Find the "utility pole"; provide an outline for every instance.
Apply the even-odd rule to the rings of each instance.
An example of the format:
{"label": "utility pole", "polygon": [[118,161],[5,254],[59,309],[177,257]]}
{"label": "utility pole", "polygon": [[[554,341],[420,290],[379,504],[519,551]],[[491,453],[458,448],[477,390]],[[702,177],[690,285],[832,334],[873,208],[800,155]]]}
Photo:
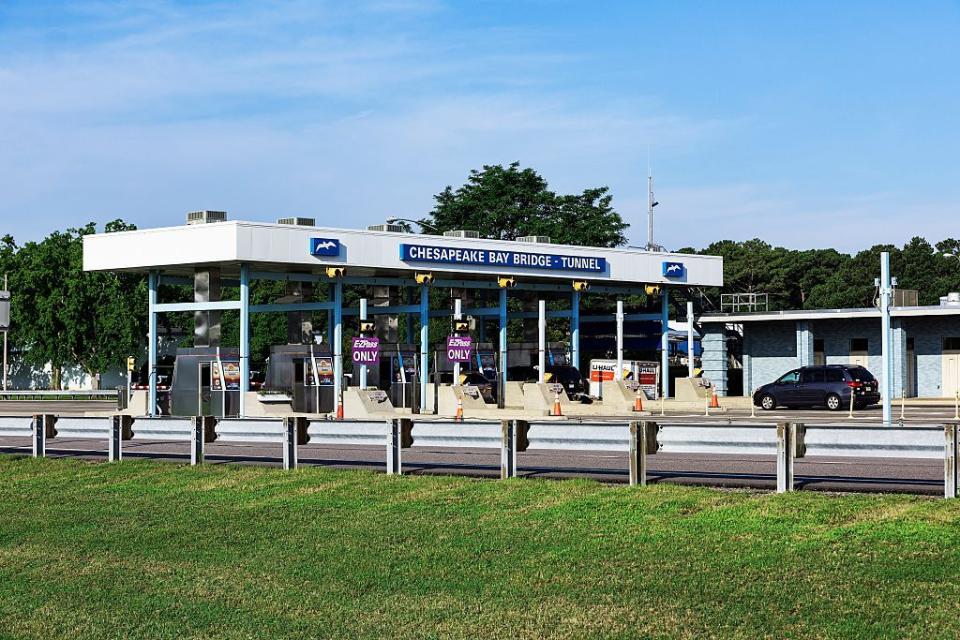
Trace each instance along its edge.
{"label": "utility pole", "polygon": [[654,237],[654,208],[660,203],[655,200],[653,188],[653,178],[648,156],[648,209],[647,213],[648,219],[648,241],[645,248],[649,251],[664,251],[664,248],[656,243]]}
{"label": "utility pole", "polygon": [[[8,390],[8,338],[9,326],[5,326],[4,325],[3,336],[3,367],[2,384],[4,392]],[[7,325],[9,324],[9,299],[8,276],[6,273],[4,276],[4,286],[3,291],[6,295],[7,299],[6,305],[8,309],[7,316]]]}
{"label": "utility pole", "polygon": [[884,425],[890,425],[892,418],[892,395],[893,389],[892,378],[893,372],[891,342],[891,317],[890,312],[892,288],[890,273],[890,256],[888,252],[881,252],[881,274],[879,282],[880,305],[882,322],[881,335],[882,361],[882,412]]}

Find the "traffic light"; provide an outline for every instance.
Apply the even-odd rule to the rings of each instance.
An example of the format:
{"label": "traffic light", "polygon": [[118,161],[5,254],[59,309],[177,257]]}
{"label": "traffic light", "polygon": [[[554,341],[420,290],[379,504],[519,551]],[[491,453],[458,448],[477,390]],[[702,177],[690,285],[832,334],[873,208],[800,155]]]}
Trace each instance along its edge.
{"label": "traffic light", "polygon": [[434,277],[432,273],[415,273],[415,279],[416,283],[422,285],[428,285],[433,283]]}
{"label": "traffic light", "polygon": [[579,292],[585,292],[589,290],[590,286],[589,281],[579,281],[575,280],[572,284],[574,291]]}
{"label": "traffic light", "polygon": [[343,278],[345,271],[345,267],[326,267],[326,273],[327,277],[332,278]]}
{"label": "traffic light", "polygon": [[469,332],[469,322],[466,320],[462,320],[458,319],[453,321],[453,327],[454,333],[460,334]]}
{"label": "traffic light", "polygon": [[127,361],[127,371],[131,371],[131,372],[135,370],[135,357],[133,356],[128,356]]}
{"label": "traffic light", "polygon": [[660,291],[660,287],[657,285],[645,285],[645,291],[647,295],[652,296],[659,295]]}
{"label": "traffic light", "polygon": [[498,277],[498,286],[504,289],[513,288],[516,284],[516,280],[512,277],[507,277],[502,276]]}
{"label": "traffic light", "polygon": [[359,320],[359,333],[362,335],[372,335],[375,331],[375,326],[373,321],[369,320]]}

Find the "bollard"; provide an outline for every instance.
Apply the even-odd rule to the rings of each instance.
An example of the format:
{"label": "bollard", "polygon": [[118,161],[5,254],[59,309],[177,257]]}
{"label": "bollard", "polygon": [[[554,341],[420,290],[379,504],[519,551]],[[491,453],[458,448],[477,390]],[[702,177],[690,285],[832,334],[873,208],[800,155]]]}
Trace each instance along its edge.
{"label": "bollard", "polygon": [[855,394],[854,390],[851,390],[851,394],[849,411],[848,418],[853,419],[854,417],[854,408]]}
{"label": "bollard", "polygon": [[32,453],[33,457],[45,457],[46,453],[46,442],[48,438],[52,438],[56,436],[55,426],[56,418],[54,415],[47,414],[43,415],[34,415],[32,425],[33,430],[32,447]]}
{"label": "bollard", "polygon": [[796,458],[802,458],[805,454],[805,424],[782,422],[777,424],[777,493],[794,492],[794,463]]}
{"label": "bollard", "polygon": [[205,444],[216,440],[216,418],[212,416],[195,416],[193,434],[191,440],[191,466],[203,464],[205,455]]}
{"label": "bollard", "polygon": [[108,445],[108,460],[112,462],[122,460],[122,441],[131,439],[133,435],[132,430],[133,418],[128,415],[114,415],[111,419],[111,431]]}
{"label": "bollard", "polygon": [[660,413],[661,417],[665,416],[665,408],[664,397],[661,393],[660,398]]}
{"label": "bollard", "polygon": [[901,397],[901,410],[900,419],[901,427],[905,420],[905,396],[902,392]]}
{"label": "bollard", "polygon": [[960,485],[960,468],[958,468],[958,458],[960,458],[960,425],[953,423],[944,426],[945,434],[944,480],[945,487],[944,492],[944,498],[957,498]]}
{"label": "bollard", "polygon": [[656,422],[648,421],[630,421],[630,443],[629,482],[630,486],[646,486],[648,469],[646,456],[655,454],[659,448],[658,437],[659,427]]}
{"label": "bollard", "polygon": [[308,422],[305,416],[288,416],[283,419],[284,429],[283,456],[283,469],[288,470],[298,468],[298,446],[309,443],[308,426]]}
{"label": "bollard", "polygon": [[705,416],[709,416],[710,402],[709,396],[705,396]]}

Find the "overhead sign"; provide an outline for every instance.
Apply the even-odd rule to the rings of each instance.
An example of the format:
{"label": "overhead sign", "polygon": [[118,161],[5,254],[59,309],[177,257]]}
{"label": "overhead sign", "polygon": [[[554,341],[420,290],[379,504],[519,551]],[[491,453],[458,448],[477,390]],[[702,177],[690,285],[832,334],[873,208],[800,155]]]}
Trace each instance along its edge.
{"label": "overhead sign", "polygon": [[379,337],[369,337],[359,336],[353,338],[352,345],[352,362],[359,364],[376,364],[379,360]]}
{"label": "overhead sign", "polygon": [[338,239],[326,238],[311,238],[310,245],[310,252],[312,256],[331,257],[335,257],[340,255],[340,242]]}
{"label": "overhead sign", "polygon": [[475,265],[501,267],[600,273],[605,272],[607,265],[605,258],[523,252],[510,250],[471,249],[408,244],[400,244],[400,259],[406,262],[435,263],[462,265]]}
{"label": "overhead sign", "polygon": [[447,357],[450,362],[469,363],[472,356],[473,345],[471,336],[454,336],[447,336]]}
{"label": "overhead sign", "polygon": [[669,278],[682,278],[686,276],[686,271],[685,266],[682,262],[664,261],[662,264],[662,276]]}

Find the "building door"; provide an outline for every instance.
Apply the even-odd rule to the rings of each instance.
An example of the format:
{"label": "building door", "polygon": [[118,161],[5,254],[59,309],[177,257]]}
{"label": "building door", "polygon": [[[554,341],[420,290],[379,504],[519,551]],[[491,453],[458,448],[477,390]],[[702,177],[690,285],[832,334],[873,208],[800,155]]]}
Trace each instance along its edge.
{"label": "building door", "polygon": [[869,368],[869,343],[867,338],[852,338],[850,342],[850,364],[853,366],[860,366],[865,368]]}
{"label": "building door", "polygon": [[908,337],[906,347],[906,364],[905,362],[907,377],[905,395],[909,397],[917,397],[916,381],[917,375],[916,366],[916,356],[915,352],[914,339]]}
{"label": "building door", "polygon": [[942,362],[942,378],[941,391],[943,397],[955,397],[960,389],[960,337],[948,337],[943,339]]}
{"label": "building door", "polygon": [[814,339],[814,355],[813,364],[816,366],[823,366],[826,364],[825,353],[825,344],[823,339]]}

